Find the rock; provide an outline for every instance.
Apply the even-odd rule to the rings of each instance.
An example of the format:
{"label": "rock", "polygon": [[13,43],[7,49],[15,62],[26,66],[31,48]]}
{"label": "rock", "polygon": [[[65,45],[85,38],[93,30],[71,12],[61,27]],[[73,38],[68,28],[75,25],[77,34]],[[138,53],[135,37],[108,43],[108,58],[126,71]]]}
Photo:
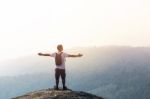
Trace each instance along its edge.
{"label": "rock", "polygon": [[41,90],[33,92],[28,93],[22,96],[19,96],[15,98],[11,98],[14,99],[103,99],[103,98],[90,94],[85,92],[79,91],[65,90],[65,91],[61,89],[60,90],[48,89],[44,89],[42,90]]}

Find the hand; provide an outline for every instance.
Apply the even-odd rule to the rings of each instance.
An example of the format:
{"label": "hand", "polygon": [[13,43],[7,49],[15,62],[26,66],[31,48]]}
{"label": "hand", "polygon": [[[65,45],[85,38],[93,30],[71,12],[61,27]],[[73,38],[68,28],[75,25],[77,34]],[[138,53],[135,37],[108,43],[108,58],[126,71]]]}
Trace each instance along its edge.
{"label": "hand", "polygon": [[38,53],[38,55],[44,55],[42,53]]}
{"label": "hand", "polygon": [[79,53],[78,56],[79,57],[83,56],[83,55]]}

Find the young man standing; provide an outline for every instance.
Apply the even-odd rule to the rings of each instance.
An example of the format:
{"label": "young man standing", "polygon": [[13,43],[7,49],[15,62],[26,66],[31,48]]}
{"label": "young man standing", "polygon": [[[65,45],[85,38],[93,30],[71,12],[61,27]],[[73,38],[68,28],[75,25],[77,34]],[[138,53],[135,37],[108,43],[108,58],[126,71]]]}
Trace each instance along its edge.
{"label": "young man standing", "polygon": [[68,54],[64,52],[63,51],[63,47],[61,44],[57,46],[57,50],[59,51],[51,54],[45,53],[46,54],[40,53],[38,53],[38,55],[43,56],[50,56],[55,58],[55,62],[56,66],[55,71],[55,76],[56,84],[55,89],[58,90],[59,89],[58,84],[59,86],[59,79],[61,75],[61,77],[63,86],[63,90],[67,90],[67,88],[65,84],[66,73],[65,72],[65,65],[66,57],[80,57],[83,55],[79,53],[80,54],[74,55]]}

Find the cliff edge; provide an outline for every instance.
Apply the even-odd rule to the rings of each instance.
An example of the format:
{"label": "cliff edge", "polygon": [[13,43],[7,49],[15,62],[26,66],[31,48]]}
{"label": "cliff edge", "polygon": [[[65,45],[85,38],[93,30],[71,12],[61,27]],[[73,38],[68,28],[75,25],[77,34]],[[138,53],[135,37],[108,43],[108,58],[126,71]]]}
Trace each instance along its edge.
{"label": "cliff edge", "polygon": [[65,90],[66,91],[59,89],[61,90],[48,89],[45,89],[41,90],[28,93],[22,96],[19,96],[11,99],[104,99],[100,97],[99,97],[95,95],[90,94],[85,92],[79,91]]}

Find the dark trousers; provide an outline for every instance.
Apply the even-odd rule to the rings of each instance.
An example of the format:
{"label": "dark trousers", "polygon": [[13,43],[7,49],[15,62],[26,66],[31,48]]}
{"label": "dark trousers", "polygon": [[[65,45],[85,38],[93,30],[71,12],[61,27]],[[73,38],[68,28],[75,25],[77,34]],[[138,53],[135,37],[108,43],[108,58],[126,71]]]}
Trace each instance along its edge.
{"label": "dark trousers", "polygon": [[55,78],[56,82],[56,86],[57,88],[59,84],[59,80],[60,76],[61,76],[63,87],[65,87],[65,80],[66,76],[65,69],[60,69],[56,68],[55,71]]}

